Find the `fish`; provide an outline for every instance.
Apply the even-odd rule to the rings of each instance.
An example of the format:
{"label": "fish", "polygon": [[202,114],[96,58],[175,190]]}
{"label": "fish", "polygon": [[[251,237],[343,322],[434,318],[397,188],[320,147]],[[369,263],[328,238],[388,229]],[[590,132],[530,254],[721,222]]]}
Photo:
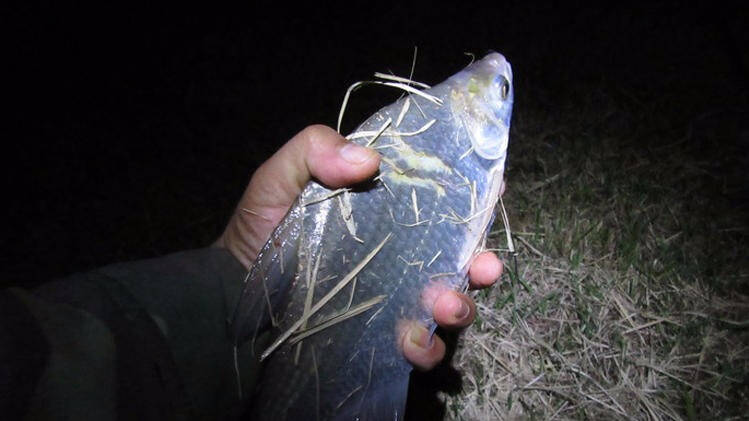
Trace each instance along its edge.
{"label": "fish", "polygon": [[512,67],[501,53],[491,52],[434,87],[387,75],[378,84],[402,88],[406,94],[363,121],[347,139],[374,149],[382,156],[378,175],[369,182],[350,188],[331,190],[313,180],[308,183],[258,255],[245,280],[229,331],[236,346],[255,340],[261,332],[270,332],[271,343],[259,356],[264,362],[263,374],[249,407],[254,420],[403,420],[411,367],[400,350],[400,332],[407,323],[420,323],[434,333],[436,326],[431,313],[437,291],[467,290],[469,263],[483,248],[492,223],[504,176],[514,95]]}

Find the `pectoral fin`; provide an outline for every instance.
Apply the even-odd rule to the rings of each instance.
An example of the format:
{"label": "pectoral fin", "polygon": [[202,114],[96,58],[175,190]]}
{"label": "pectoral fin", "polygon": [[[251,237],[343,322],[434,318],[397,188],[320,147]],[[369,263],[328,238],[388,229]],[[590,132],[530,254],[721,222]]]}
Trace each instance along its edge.
{"label": "pectoral fin", "polygon": [[285,303],[297,268],[299,247],[304,208],[295,204],[279,225],[273,232],[269,240],[260,251],[256,260],[245,279],[245,285],[236,306],[230,328],[235,345],[239,345],[254,336],[261,330],[268,327],[269,323],[275,324],[275,319]]}

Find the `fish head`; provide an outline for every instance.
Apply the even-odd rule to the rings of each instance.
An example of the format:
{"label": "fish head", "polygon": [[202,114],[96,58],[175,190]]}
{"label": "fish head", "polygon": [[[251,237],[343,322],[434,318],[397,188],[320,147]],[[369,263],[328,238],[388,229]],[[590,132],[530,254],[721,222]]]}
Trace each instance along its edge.
{"label": "fish head", "polygon": [[507,150],[514,94],[513,90],[511,66],[504,56],[496,52],[492,52],[482,59],[473,63],[449,79],[451,87],[451,103],[453,115],[461,120],[468,133],[474,152],[480,157],[487,160],[500,160],[503,164]]}

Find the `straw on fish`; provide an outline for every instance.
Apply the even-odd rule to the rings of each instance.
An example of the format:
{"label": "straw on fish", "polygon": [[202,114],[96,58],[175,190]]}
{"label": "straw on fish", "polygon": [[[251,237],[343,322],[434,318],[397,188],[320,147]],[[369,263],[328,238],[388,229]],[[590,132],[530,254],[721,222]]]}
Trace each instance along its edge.
{"label": "straw on fish", "polygon": [[336,315],[332,316],[310,328],[303,329],[298,333],[288,339],[290,345],[301,344],[302,339],[315,334],[336,324],[358,315],[370,309],[384,300],[388,296],[384,295],[378,295]]}
{"label": "straw on fish", "polygon": [[350,86],[346,92],[339,114],[337,125],[337,131],[340,133],[341,124],[351,93],[363,86],[370,85],[375,85],[386,86],[396,88],[425,99],[437,105],[442,105],[442,100],[439,98],[421,91],[407,84],[400,82],[380,81],[374,80],[372,81],[362,81],[356,82]]}
{"label": "straw on fish", "polygon": [[307,312],[288,329],[277,338],[261,355],[260,359],[261,361],[268,357],[274,350],[283,343],[304,323],[345,287],[384,246],[391,237],[393,233],[388,233],[386,237],[363,259],[334,287]]}
{"label": "straw on fish", "polygon": [[378,131],[360,131],[352,133],[346,136],[347,140],[352,140],[374,136],[395,137],[409,137],[416,136],[425,132],[430,128],[436,123],[436,119],[431,119],[422,126],[416,130],[408,132],[386,131],[386,130],[381,133]]}

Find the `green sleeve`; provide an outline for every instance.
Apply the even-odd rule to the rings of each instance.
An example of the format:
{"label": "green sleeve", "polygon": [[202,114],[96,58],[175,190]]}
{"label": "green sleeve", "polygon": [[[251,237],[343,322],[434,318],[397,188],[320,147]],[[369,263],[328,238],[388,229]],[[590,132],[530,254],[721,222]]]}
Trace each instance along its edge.
{"label": "green sleeve", "polygon": [[224,249],[206,248],[181,252],[159,258],[113,265],[45,284],[33,290],[9,289],[0,293],[0,306],[7,302],[0,314],[11,313],[0,321],[0,376],[7,373],[5,384],[0,383],[0,396],[10,397],[5,401],[0,397],[0,410],[12,410],[30,419],[218,419],[236,418],[242,410],[237,384],[237,368],[246,390],[257,369],[249,349],[239,349],[239,367],[235,367],[234,349],[227,333],[227,323],[242,284],[244,270],[235,258]]}

